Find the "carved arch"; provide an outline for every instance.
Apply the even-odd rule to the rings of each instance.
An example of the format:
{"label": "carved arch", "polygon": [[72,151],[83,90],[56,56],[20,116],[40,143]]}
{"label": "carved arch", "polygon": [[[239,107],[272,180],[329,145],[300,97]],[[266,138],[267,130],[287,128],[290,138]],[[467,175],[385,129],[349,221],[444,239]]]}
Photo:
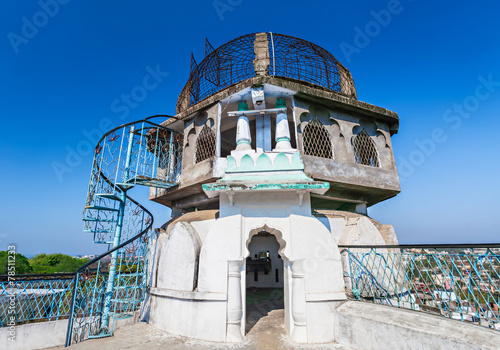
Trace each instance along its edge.
{"label": "carved arch", "polygon": [[254,227],[249,230],[249,234],[247,239],[245,243],[245,249],[243,259],[246,259],[250,254],[249,247],[250,241],[251,243],[252,238],[260,232],[266,232],[275,236],[278,243],[280,247],[279,250],[279,254],[287,259],[288,259],[288,252],[286,251],[287,243],[281,230],[268,225],[267,223],[263,223]]}

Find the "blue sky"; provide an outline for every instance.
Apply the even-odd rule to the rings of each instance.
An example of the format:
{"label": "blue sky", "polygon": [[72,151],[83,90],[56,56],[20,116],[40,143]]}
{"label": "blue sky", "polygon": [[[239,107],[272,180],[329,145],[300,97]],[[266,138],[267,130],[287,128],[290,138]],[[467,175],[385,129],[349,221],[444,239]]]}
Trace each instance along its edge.
{"label": "blue sky", "polygon": [[[400,115],[400,132],[392,138],[397,163],[402,179],[402,194],[369,209],[369,214],[383,223],[393,225],[401,243],[437,243],[498,242],[500,231],[497,221],[498,175],[500,171],[499,141],[500,73],[500,32],[497,19],[500,5],[494,2],[418,1],[263,1],[231,0],[174,2],[69,0],[16,1],[8,0],[0,4],[0,101],[3,130],[0,140],[0,249],[5,249],[9,243],[15,243],[20,253],[62,252],[72,254],[84,254],[102,251],[91,243],[91,237],[82,231],[81,215],[86,193],[92,157],[88,149],[89,141],[101,134],[100,123],[106,122],[116,125],[156,114],[174,114],[176,99],[187,80],[191,50],[199,62],[203,57],[205,36],[215,48],[241,35],[254,32],[269,31],[304,38],[328,50],[351,71],[358,91],[358,99],[393,110]],[[158,84],[140,101],[126,109],[116,101],[142,83],[149,69],[159,70]],[[169,209],[146,200],[147,194],[134,188],[134,195],[156,214],[156,227],[169,219]],[[67,171],[56,173],[53,168],[54,162],[68,165]]]}

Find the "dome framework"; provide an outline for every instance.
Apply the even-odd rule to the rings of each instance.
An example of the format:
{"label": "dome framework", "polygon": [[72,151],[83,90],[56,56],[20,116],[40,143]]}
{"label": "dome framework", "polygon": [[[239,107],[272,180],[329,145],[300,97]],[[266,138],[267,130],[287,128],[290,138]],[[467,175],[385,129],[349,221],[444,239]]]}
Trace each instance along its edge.
{"label": "dome framework", "polygon": [[267,33],[269,64],[259,72],[254,65],[255,60],[262,59],[261,52],[255,45],[256,33],[245,35],[235,39],[215,49],[206,38],[205,45],[205,58],[198,64],[192,54],[190,69],[190,76],[178,99],[176,110],[178,113],[212,95],[232,85],[255,76],[263,75],[286,78],[306,82],[330,91],[355,99],[357,98],[355,86],[350,72],[328,51],[308,41],[290,36],[273,33]]}

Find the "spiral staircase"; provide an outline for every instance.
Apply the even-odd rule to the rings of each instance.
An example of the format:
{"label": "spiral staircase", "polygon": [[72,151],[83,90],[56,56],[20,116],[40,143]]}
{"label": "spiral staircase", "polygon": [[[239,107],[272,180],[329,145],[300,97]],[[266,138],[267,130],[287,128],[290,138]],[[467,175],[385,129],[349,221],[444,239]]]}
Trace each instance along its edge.
{"label": "spiral staircase", "polygon": [[[76,274],[66,345],[90,338],[104,337],[112,335],[116,320],[133,317],[140,304],[144,299],[147,285],[147,266],[150,255],[150,246],[155,243],[155,237],[152,231],[153,216],[146,208],[129,196],[128,192],[138,185],[160,189],[166,189],[178,185],[182,160],[182,146],[180,135],[174,131],[151,121],[153,117],[125,124],[111,130],[100,139],[95,149],[93,163],[85,207],[83,213],[84,231],[91,234],[94,243],[107,245],[108,251],[79,269]],[[155,116],[164,118],[169,116]]]}

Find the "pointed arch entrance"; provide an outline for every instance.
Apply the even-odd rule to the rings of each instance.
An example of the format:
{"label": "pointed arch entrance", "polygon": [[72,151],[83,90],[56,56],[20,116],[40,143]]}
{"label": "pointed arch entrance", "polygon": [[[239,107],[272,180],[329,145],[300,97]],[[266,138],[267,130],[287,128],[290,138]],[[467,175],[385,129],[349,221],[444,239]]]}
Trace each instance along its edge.
{"label": "pointed arch entrance", "polygon": [[246,253],[244,257],[245,267],[245,297],[243,297],[245,314],[245,333],[248,333],[261,318],[267,316],[270,311],[285,309],[285,294],[285,271],[288,260],[284,254],[286,243],[283,239],[282,232],[266,225],[262,225],[261,227],[251,230],[246,243]]}

